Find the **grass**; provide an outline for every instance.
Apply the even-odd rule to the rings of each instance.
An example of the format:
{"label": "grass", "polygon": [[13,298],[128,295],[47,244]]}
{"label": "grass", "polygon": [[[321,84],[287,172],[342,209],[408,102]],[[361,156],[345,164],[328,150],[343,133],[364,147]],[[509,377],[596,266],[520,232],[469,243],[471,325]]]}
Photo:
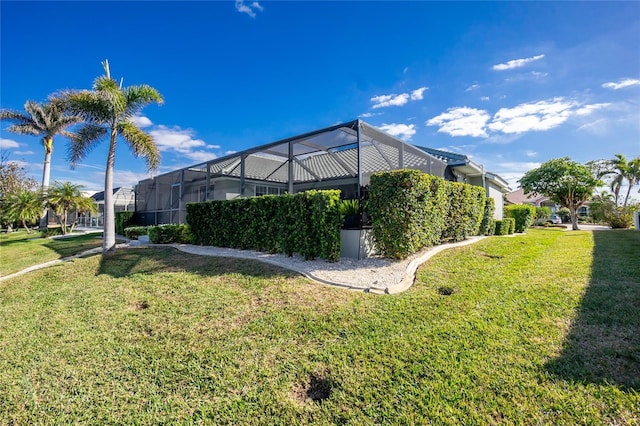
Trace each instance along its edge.
{"label": "grass", "polygon": [[490,238],[470,246],[441,253],[420,269],[414,287],[400,296],[377,296],[325,287],[275,267],[243,260],[194,256],[167,249],[124,249],[107,258],[93,256],[0,282],[0,423],[127,423],[308,424],[637,424],[640,420],[640,319],[637,313],[640,300],[640,232],[531,230],[526,236]]}
{"label": "grass", "polygon": [[27,235],[26,231],[21,230],[10,233],[0,233],[0,276],[5,276],[17,272],[30,266],[74,255],[86,250],[101,246],[102,242],[100,234],[85,234],[64,238],[51,239],[47,238],[41,238],[40,232],[33,232]]}

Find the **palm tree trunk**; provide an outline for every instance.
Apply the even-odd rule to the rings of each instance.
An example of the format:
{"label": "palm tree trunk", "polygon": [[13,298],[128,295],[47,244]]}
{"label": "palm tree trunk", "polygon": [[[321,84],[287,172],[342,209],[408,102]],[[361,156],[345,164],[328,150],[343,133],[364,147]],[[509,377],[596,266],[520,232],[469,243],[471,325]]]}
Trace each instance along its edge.
{"label": "palm tree trunk", "polygon": [[[53,141],[52,137],[43,137],[43,143],[45,150],[45,158],[44,162],[42,184],[41,188],[43,195],[49,186],[50,182],[50,167],[52,151],[52,147]],[[48,208],[45,207],[41,216],[39,224],[40,229],[47,228],[48,224]]]}
{"label": "palm tree trunk", "polygon": [[103,246],[103,254],[115,251],[115,214],[113,200],[113,175],[116,141],[117,136],[115,124],[111,128],[110,144],[105,175],[104,206],[104,224],[103,231],[104,235]]}

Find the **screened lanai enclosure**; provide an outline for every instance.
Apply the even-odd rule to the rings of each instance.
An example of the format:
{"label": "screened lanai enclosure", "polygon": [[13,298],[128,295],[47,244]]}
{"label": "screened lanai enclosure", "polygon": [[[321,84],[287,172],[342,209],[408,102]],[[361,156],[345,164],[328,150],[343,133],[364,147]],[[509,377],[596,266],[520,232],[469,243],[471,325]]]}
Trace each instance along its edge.
{"label": "screened lanai enclosure", "polygon": [[340,189],[342,199],[359,199],[372,174],[379,171],[406,168],[416,169],[451,180],[456,179],[446,162],[416,147],[395,138],[360,120],[333,126],[253,148],[224,157],[140,181],[136,188],[136,210],[140,224],[186,223],[186,203],[213,200],[226,200],[241,197],[295,193],[311,189]]}

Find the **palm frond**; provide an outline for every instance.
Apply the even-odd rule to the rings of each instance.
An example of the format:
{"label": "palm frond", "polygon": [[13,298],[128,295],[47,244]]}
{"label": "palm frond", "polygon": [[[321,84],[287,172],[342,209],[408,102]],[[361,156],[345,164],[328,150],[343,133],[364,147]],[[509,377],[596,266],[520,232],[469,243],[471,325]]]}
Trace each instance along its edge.
{"label": "palm frond", "polygon": [[71,115],[80,117],[85,122],[100,124],[105,124],[109,123],[112,116],[111,109],[111,105],[97,92],[86,90],[79,91],[67,91],[56,93],[51,101],[59,104]]}
{"label": "palm frond", "polygon": [[74,168],[78,161],[85,157],[87,153],[91,151],[100,141],[104,137],[105,137],[108,131],[106,127],[90,123],[82,126],[76,133],[71,136],[72,143],[69,145],[68,154],[68,158],[71,163],[71,167]]}
{"label": "palm frond", "polygon": [[162,95],[154,88],[148,85],[136,85],[127,87],[122,90],[125,96],[127,103],[127,110],[132,115],[136,113],[145,106],[155,102],[160,105],[164,102]]}
{"label": "palm frond", "polygon": [[137,127],[130,121],[126,121],[119,124],[118,128],[118,132],[127,142],[132,151],[136,157],[143,157],[147,164],[149,170],[157,168],[160,162],[160,152],[151,135],[146,133]]}

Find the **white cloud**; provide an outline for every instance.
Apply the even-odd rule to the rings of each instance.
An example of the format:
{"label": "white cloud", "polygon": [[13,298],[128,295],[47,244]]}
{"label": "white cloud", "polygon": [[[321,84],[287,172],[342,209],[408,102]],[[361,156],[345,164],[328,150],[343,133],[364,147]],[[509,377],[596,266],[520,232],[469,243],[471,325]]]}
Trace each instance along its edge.
{"label": "white cloud", "polygon": [[372,99],[369,100],[375,104],[372,107],[373,109],[391,106],[401,106],[406,104],[410,101],[422,100],[424,97],[424,93],[429,87],[421,87],[414,90],[409,93],[393,94],[387,95],[381,95],[370,98]]}
{"label": "white cloud", "polygon": [[230,155],[237,153],[237,151],[233,150],[226,150],[224,154],[225,156]]}
{"label": "white cloud", "polygon": [[583,106],[575,111],[576,115],[582,116],[589,115],[593,112],[597,110],[610,107],[612,105],[609,103],[598,103],[600,104],[595,104],[587,105]]}
{"label": "white cloud", "polygon": [[416,133],[415,124],[406,125],[408,124],[400,124],[392,123],[390,124],[384,124],[379,127],[380,129],[393,136],[398,137],[403,140],[409,140]]}
{"label": "white cloud", "polygon": [[424,91],[428,90],[428,88],[426,87],[421,87],[411,92],[411,100],[422,100]]}
{"label": "white cloud", "polygon": [[238,12],[246,14],[252,18],[256,18],[256,11],[263,12],[263,7],[257,2],[253,2],[248,5],[244,4],[243,0],[235,0],[235,7]]}
{"label": "white cloud", "polygon": [[554,99],[521,104],[511,108],[502,108],[491,117],[487,111],[466,107],[459,107],[449,108],[446,112],[427,121],[426,126],[440,126],[438,132],[446,133],[452,136],[467,136],[489,138],[488,142],[499,143],[509,143],[513,141],[513,137],[522,133],[533,131],[545,131],[559,126],[572,117],[581,117],[589,115],[598,110],[609,108],[613,105],[608,103],[588,104],[581,104],[576,101],[559,97]]}
{"label": "white cloud", "polygon": [[537,79],[546,77],[548,74],[549,73],[545,72],[532,71],[531,74],[533,77]]}
{"label": "white cloud", "polygon": [[9,149],[19,148],[19,144],[17,142],[10,139],[2,138],[0,138],[0,149],[6,150]]}
{"label": "white cloud", "polygon": [[14,154],[17,155],[33,155],[34,153],[35,152],[28,150],[30,151],[14,151]]}
{"label": "white cloud", "polygon": [[479,99],[482,101],[490,101],[490,97],[486,96],[484,96]]}
{"label": "white cloud", "polygon": [[383,107],[394,106],[401,106],[407,103],[409,99],[409,93],[402,93],[404,94],[397,95],[393,94],[389,95],[382,95],[373,97],[369,100],[375,104],[371,107],[374,109]]}
{"label": "white cloud", "polygon": [[375,116],[383,115],[383,113],[378,113],[368,112],[366,113],[360,114],[360,117],[363,118],[367,118]]}
{"label": "white cloud", "polygon": [[140,128],[143,128],[151,126],[152,124],[151,120],[148,117],[135,115],[136,116],[131,117],[131,121],[137,126]]}
{"label": "white cloud", "polygon": [[195,133],[192,129],[182,129],[178,126],[171,128],[160,124],[156,129],[150,131],[149,133],[153,138],[160,151],[174,152],[184,157],[197,161],[206,161],[216,158],[215,154],[205,149],[218,149],[218,145],[209,145],[200,139],[194,139]]}
{"label": "white cloud", "polygon": [[525,66],[528,63],[542,59],[546,55],[542,54],[538,55],[532,57],[520,59],[511,60],[505,63],[495,65],[491,68],[494,70],[501,71],[513,69]]}
{"label": "white cloud", "polygon": [[603,89],[604,88],[609,88],[614,90],[618,90],[624,88],[633,86],[638,85],[640,85],[640,79],[636,79],[626,78],[627,79],[622,79],[617,83],[613,82],[609,82],[602,84]]}
{"label": "white cloud", "polygon": [[479,85],[478,84],[474,84],[470,86],[465,90],[467,92],[475,90],[479,88]]}
{"label": "white cloud", "polygon": [[542,131],[554,128],[567,121],[574,112],[573,109],[577,104],[572,101],[567,101],[562,98],[555,98],[550,101],[541,101],[533,103],[525,103],[512,108],[501,108],[494,116],[492,122],[487,126],[491,130],[509,134],[514,133],[522,133],[530,131]]}
{"label": "white cloud", "polygon": [[452,136],[460,136],[487,137],[485,126],[490,117],[488,111],[465,107],[450,108],[445,112],[425,122],[427,126],[439,126],[438,133],[446,133]]}
{"label": "white cloud", "polygon": [[533,158],[537,156],[538,154],[537,152],[529,150],[527,150],[526,152],[525,150],[525,155],[530,158]]}

